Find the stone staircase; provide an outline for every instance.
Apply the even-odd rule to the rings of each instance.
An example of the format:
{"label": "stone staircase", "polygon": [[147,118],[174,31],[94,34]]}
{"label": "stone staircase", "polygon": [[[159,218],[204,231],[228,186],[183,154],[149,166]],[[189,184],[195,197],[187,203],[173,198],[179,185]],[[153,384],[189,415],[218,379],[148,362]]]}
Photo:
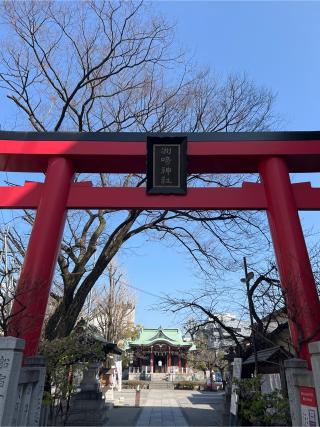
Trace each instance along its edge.
{"label": "stone staircase", "polygon": [[168,374],[166,373],[152,373],[151,376],[151,381],[159,382],[160,381],[164,381],[168,378]]}
{"label": "stone staircase", "polygon": [[166,373],[152,373],[151,376],[151,380],[149,384],[149,389],[174,389],[174,386],[172,382],[167,381],[168,377],[168,374]]}

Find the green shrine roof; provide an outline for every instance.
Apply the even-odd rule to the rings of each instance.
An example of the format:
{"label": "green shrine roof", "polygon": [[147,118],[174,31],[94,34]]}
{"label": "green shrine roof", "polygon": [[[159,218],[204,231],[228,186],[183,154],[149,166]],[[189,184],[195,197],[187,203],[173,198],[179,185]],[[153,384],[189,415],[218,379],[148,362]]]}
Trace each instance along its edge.
{"label": "green shrine roof", "polygon": [[189,342],[184,340],[181,333],[179,329],[174,329],[162,328],[161,326],[157,329],[143,329],[140,334],[139,338],[135,340],[128,343],[129,347],[134,346],[142,345],[147,346],[152,345],[158,342],[164,342],[170,345],[179,347],[190,347],[190,350],[196,350],[195,345],[190,340]]}

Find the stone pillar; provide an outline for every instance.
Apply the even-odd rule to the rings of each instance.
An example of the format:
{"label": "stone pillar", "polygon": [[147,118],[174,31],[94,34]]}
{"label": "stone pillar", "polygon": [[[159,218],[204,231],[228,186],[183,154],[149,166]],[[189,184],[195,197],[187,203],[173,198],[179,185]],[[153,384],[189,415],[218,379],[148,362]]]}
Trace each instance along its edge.
{"label": "stone pillar", "polygon": [[284,364],[286,375],[289,403],[292,422],[292,426],[296,426],[297,427],[302,425],[302,421],[300,401],[300,394],[299,385],[307,385],[312,387],[314,384],[307,384],[310,380],[311,373],[307,368],[307,362],[301,359],[297,359],[292,359],[284,360]]}
{"label": "stone pillar", "polygon": [[32,390],[32,395],[31,395],[27,425],[32,426],[38,426],[40,422],[40,417],[41,413],[43,396],[44,388],[46,373],[45,359],[43,356],[25,357],[25,368],[29,368],[30,371],[39,371],[39,378]]}
{"label": "stone pillar", "polygon": [[310,355],[311,355],[312,372],[313,376],[315,389],[316,392],[318,411],[320,415],[320,341],[316,341],[318,342],[313,342],[308,345]]}
{"label": "stone pillar", "polygon": [[151,345],[150,358],[150,373],[153,373],[154,371],[154,359],[153,348]]}
{"label": "stone pillar", "polygon": [[1,337],[0,340],[0,426],[8,426],[12,425],[12,420],[15,409],[18,385],[22,363],[23,351],[25,344],[24,340],[12,337]]}

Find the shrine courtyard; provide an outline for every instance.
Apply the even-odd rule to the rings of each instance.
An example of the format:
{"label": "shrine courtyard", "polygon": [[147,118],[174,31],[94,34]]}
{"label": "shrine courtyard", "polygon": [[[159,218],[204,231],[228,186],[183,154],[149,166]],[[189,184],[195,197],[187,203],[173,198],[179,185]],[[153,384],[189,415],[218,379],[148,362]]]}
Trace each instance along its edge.
{"label": "shrine courtyard", "polygon": [[114,401],[114,405],[108,412],[108,420],[106,426],[209,426],[218,426],[227,425],[227,420],[224,413],[224,392],[202,392],[191,390],[170,390],[153,389],[149,390],[141,390],[140,407],[135,407],[135,400],[136,394],[135,390],[124,390],[121,392],[115,392]]}

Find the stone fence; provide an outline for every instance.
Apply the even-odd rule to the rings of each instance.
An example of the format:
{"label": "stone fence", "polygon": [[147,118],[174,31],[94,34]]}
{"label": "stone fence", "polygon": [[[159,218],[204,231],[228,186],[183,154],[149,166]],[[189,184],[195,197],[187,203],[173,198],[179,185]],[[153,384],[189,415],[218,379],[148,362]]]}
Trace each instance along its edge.
{"label": "stone fence", "polygon": [[185,374],[192,374],[197,371],[192,368],[188,367],[184,367],[172,366],[168,367],[162,372],[152,372],[150,366],[144,366],[140,367],[129,367],[129,374],[158,374],[164,374],[168,373],[173,374],[180,374],[178,373]]}

